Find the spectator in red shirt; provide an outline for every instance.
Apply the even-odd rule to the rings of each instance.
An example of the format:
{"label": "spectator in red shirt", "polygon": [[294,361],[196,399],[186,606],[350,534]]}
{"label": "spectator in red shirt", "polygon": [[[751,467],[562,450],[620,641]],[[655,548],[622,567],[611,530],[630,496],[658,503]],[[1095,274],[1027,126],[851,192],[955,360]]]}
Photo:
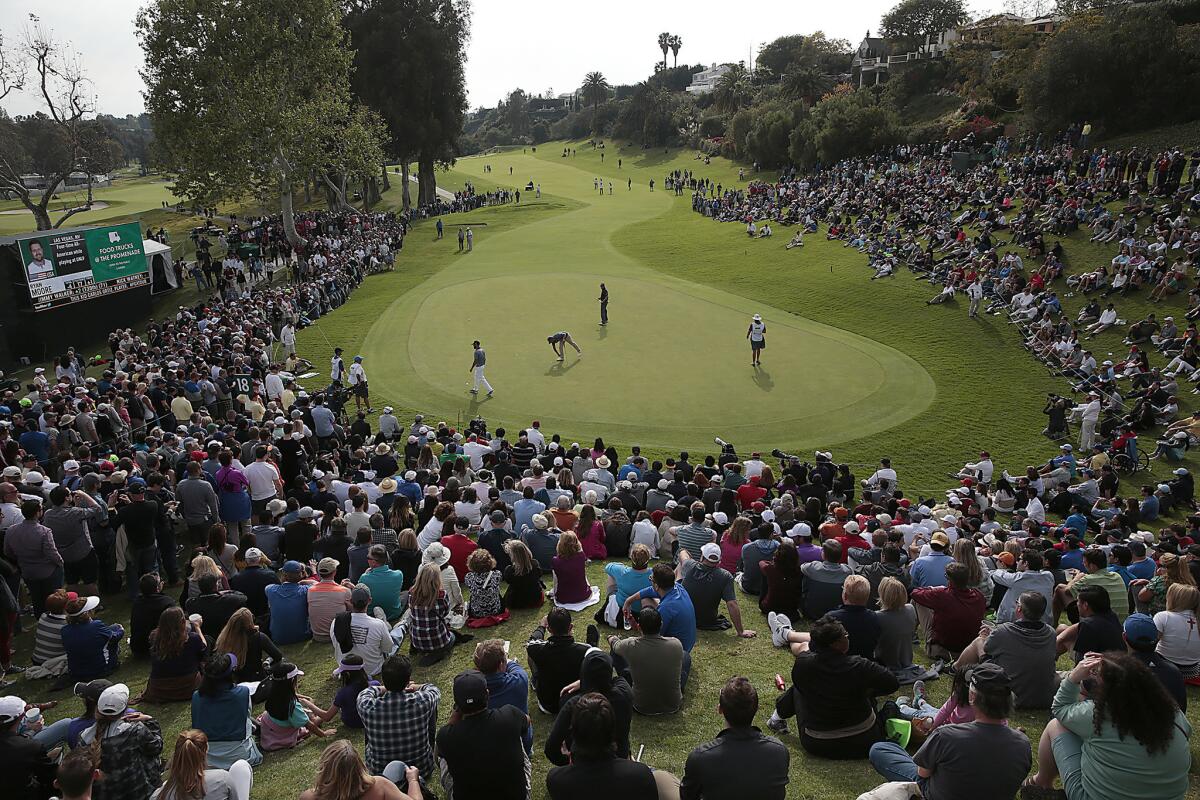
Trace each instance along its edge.
{"label": "spectator in red shirt", "polygon": [[919,620],[925,633],[927,651],[931,657],[941,660],[954,660],[965,647],[971,643],[978,634],[981,623],[987,609],[987,604],[981,592],[968,587],[969,576],[966,566],[957,562],[950,562],[945,568],[948,585],[943,587],[926,587],[914,589],[911,598],[916,607]]}
{"label": "spectator in red shirt", "polygon": [[759,477],[755,476],[748,482],[743,484],[737,488],[736,493],[740,508],[744,511],[750,509],[754,502],[761,500],[767,495],[767,490],[759,485]]}
{"label": "spectator in red shirt", "polygon": [[466,517],[455,517],[453,533],[443,535],[439,541],[450,551],[450,563],[459,581],[463,581],[467,572],[467,560],[478,546],[468,535],[470,523]]}
{"label": "spectator in red shirt", "polygon": [[846,563],[850,548],[854,548],[870,550],[872,547],[872,543],[863,538],[860,534],[860,525],[855,521],[850,521],[845,523],[843,527],[844,535],[836,536],[835,540],[839,542],[842,546],[842,553],[840,563]]}

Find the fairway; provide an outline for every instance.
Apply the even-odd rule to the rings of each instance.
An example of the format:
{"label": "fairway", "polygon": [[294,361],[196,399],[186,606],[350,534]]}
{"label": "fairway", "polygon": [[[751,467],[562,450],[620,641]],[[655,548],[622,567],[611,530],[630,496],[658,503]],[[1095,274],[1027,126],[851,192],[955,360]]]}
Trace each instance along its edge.
{"label": "fairway", "polygon": [[[652,221],[683,200],[644,185],[651,171],[639,171],[632,191],[614,180],[614,194],[592,192],[592,176],[565,159],[560,163],[507,152],[502,161],[514,166],[514,182],[535,181],[545,193],[575,201],[577,208],[491,235],[476,227],[474,252],[455,254],[450,265],[399,297],[375,320],[362,346],[374,389],[394,404],[426,410],[448,418],[482,416],[510,420],[538,416],[546,428],[579,438],[596,436],[658,448],[700,447],[719,434],[753,447],[827,445],[890,428],[925,410],[933,395],[933,380],[914,359],[880,342],[708,286],[665,275],[612,245],[613,235],[630,225]],[[470,342],[479,338],[488,354],[488,378],[497,391],[491,399],[469,395]],[[762,367],[753,369],[745,330],[753,313],[761,314],[769,329]],[[557,330],[569,330],[585,353],[581,358],[568,347],[566,360],[558,363],[545,338]],[[611,293],[609,326],[600,326],[597,297],[603,280]],[[836,367],[841,376],[837,392],[816,391],[822,376]],[[479,173],[487,158],[462,159],[458,170]],[[438,248],[456,249],[456,228],[451,224]],[[540,202],[523,191],[523,212],[533,213]],[[748,249],[743,268],[753,271],[756,262]]]}

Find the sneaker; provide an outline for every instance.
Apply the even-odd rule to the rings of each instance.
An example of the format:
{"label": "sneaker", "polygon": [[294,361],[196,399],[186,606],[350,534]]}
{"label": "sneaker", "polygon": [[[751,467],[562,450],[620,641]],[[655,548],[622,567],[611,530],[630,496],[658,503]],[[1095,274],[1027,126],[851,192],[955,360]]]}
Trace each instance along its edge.
{"label": "sneaker", "polygon": [[600,639],[600,634],[598,628],[595,624],[589,624],[586,629],[586,641],[589,646],[594,647],[598,647]]}
{"label": "sneaker", "polygon": [[386,614],[380,606],[376,606],[372,611],[373,616],[382,621],[387,622],[387,618]]}
{"label": "sneaker", "polygon": [[494,392],[492,391],[488,391],[486,397],[492,397]]}
{"label": "sneaker", "polygon": [[768,612],[768,625],[771,631],[771,636],[772,644],[776,647],[782,648],[786,647],[788,643],[786,634],[791,628],[790,620],[786,615],[778,614],[774,612]]}
{"label": "sneaker", "polygon": [[478,390],[476,389],[471,389],[470,392],[472,394],[478,394]]}
{"label": "sneaker", "polygon": [[782,735],[788,733],[788,727],[785,719],[776,719],[773,715],[767,722],[767,727],[774,733]]}
{"label": "sneaker", "polygon": [[21,674],[25,672],[26,668],[15,664],[9,666],[4,669],[4,675],[12,675]]}
{"label": "sneaker", "polygon": [[913,685],[913,701],[912,705],[918,707],[924,702],[927,702],[926,698],[925,685],[923,680],[916,680]]}
{"label": "sneaker", "polygon": [[946,662],[940,658],[931,663],[930,668],[931,671],[936,671],[940,673],[942,672],[946,665]]}

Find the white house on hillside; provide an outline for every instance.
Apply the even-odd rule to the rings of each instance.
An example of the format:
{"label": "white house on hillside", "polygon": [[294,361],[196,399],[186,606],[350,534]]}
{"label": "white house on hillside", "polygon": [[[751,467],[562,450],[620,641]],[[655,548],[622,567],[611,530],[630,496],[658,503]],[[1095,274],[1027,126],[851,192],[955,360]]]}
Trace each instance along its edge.
{"label": "white house on hillside", "polygon": [[725,64],[719,65],[715,64],[709,69],[693,74],[691,84],[685,89],[690,94],[704,94],[712,92],[720,78],[729,71],[731,65]]}

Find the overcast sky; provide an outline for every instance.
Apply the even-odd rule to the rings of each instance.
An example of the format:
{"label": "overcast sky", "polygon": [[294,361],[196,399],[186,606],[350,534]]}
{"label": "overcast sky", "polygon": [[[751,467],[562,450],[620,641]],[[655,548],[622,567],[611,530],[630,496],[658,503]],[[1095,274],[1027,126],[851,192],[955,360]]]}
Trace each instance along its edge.
{"label": "overcast sky", "polygon": [[[613,85],[638,82],[648,76],[661,55],[656,43],[658,33],[668,31],[683,37],[679,63],[718,63],[748,59],[760,45],[781,35],[819,31],[857,43],[867,30],[876,30],[881,14],[897,0],[760,0],[744,7],[714,0],[612,0],[604,4],[564,3],[560,0],[475,0],[466,74],[471,107],[492,105],[517,86],[532,94],[572,91],[589,71],[600,70]],[[50,3],[43,0],[0,0],[0,31],[10,43],[27,27],[29,13],[37,13],[59,38],[74,44],[95,87],[100,111],[118,116],[143,111],[140,53],[132,21],[145,0],[70,0]],[[11,116],[37,110],[36,95],[25,93],[7,97],[3,106]],[[1000,0],[968,0],[968,6],[975,16],[1000,5]]]}

